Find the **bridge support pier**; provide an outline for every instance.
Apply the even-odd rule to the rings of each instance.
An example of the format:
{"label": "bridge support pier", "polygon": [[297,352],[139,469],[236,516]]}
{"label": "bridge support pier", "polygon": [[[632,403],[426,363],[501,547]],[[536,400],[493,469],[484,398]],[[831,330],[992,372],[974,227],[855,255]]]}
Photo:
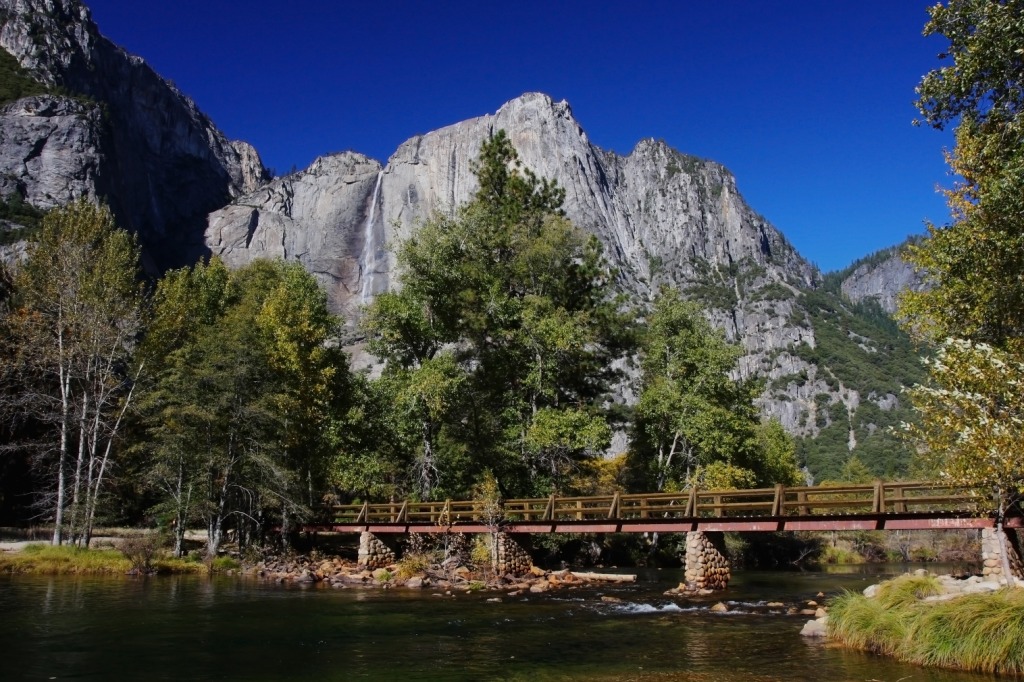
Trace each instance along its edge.
{"label": "bridge support pier", "polygon": [[1013,576],[1017,579],[1024,579],[1024,565],[1021,558],[1021,549],[1016,532],[1007,532],[985,527],[982,531],[982,543],[983,577],[992,580],[1004,580],[1001,544],[998,533],[1003,532],[1006,539],[1005,545],[1008,552],[1008,562]]}
{"label": "bridge support pier", "polygon": [[728,559],[725,555],[724,533],[694,531],[687,533],[685,563],[685,579],[687,588],[693,590],[725,590],[731,577]]}
{"label": "bridge support pier", "polygon": [[394,564],[396,560],[396,552],[377,536],[369,532],[361,532],[357,558],[358,565],[370,570],[381,568]]}
{"label": "bridge support pier", "polygon": [[522,545],[510,534],[499,532],[490,539],[496,543],[496,551],[492,551],[492,557],[496,560],[493,569],[500,575],[510,574],[518,576],[529,572],[532,565],[532,560],[530,555]]}

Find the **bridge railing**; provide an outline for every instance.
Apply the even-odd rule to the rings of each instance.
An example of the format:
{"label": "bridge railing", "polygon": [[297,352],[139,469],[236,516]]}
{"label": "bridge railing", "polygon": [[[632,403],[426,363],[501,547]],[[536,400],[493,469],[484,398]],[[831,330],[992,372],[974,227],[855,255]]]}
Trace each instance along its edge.
{"label": "bridge railing", "polygon": [[454,501],[366,503],[334,506],[330,511],[334,522],[340,524],[423,524],[446,525],[462,522],[493,523],[498,521],[519,522],[625,520],[753,517],[816,516],[952,512],[975,513],[986,511],[986,498],[979,491],[926,482],[876,482],[872,484],[790,487],[779,485],[772,488],[740,490],[690,490],[664,493],[534,498],[503,500],[500,505],[480,500]]}

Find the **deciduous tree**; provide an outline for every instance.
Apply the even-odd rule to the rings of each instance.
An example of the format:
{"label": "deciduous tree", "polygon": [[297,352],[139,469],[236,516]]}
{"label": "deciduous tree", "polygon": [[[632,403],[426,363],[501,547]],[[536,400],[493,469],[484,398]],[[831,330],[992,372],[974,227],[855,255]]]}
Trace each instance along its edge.
{"label": "deciduous tree", "polygon": [[108,208],[81,201],[47,213],[38,236],[15,275],[16,307],[8,320],[14,351],[11,361],[20,378],[19,395],[13,396],[19,407],[47,426],[48,438],[40,454],[54,473],[47,506],[55,524],[53,544],[61,544],[67,530],[75,541],[88,545],[100,498],[112,468],[117,439],[143,365],[135,360],[134,351],[143,323],[143,298],[138,276],[138,248],[132,235],[117,229]]}
{"label": "deciduous tree", "polygon": [[630,460],[638,478],[635,485],[659,490],[690,485],[725,488],[780,482],[789,484],[798,480],[793,443],[778,424],[761,424],[753,401],[759,390],[757,382],[731,378],[741,349],[726,342],[721,332],[712,327],[696,304],[684,301],[678,291],[664,287],[655,300],[646,321],[647,329],[641,340],[641,364],[640,393],[635,412]]}
{"label": "deciduous tree", "polygon": [[[411,386],[426,387],[417,377],[444,357],[445,383],[431,382],[432,387],[460,385],[460,391],[432,391],[434,410],[417,412],[422,434],[421,455],[413,458],[424,484],[430,480],[422,474],[437,463],[436,436],[447,434],[447,442],[473,453],[478,471],[491,470],[506,493],[550,490],[555,478],[563,479],[578,458],[593,455],[607,439],[600,406],[612,372],[612,360],[622,353],[624,321],[609,291],[610,273],[603,261],[599,244],[567,221],[559,210],[565,193],[551,181],[541,180],[522,167],[508,137],[501,130],[483,144],[475,172],[480,186],[470,201],[451,216],[434,216],[398,249],[402,290],[379,297],[367,312],[366,325],[373,338],[371,347],[393,374],[401,370]],[[582,440],[576,426],[588,435]]]}
{"label": "deciduous tree", "polygon": [[949,44],[940,57],[948,62],[926,75],[917,89],[923,121],[938,128],[956,124],[956,148],[947,157],[959,180],[946,194],[953,221],[944,227],[929,226],[929,236],[909,251],[909,260],[931,278],[931,290],[906,295],[899,310],[909,330],[923,340],[942,345],[937,356],[928,363],[929,385],[914,388],[912,396],[921,424],[905,426],[909,435],[942,476],[965,485],[990,485],[998,499],[1000,532],[1004,508],[1020,498],[1022,480],[1017,449],[1020,433],[1020,380],[1024,354],[1024,172],[1024,20],[1024,3],[1020,0],[953,0],[931,7],[925,35],[944,35]]}

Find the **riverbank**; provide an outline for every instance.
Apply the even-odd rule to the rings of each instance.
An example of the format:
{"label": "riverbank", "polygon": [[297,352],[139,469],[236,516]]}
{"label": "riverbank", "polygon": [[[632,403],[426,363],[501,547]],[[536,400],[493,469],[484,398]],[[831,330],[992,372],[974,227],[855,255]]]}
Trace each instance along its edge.
{"label": "riverbank", "polygon": [[188,559],[164,556],[154,551],[150,543],[134,543],[125,540],[118,548],[89,549],[67,545],[55,546],[43,543],[21,543],[0,553],[0,573],[35,575],[98,575],[163,574],[170,575],[199,574],[214,571],[236,569],[240,564],[232,560],[216,560],[210,565]]}
{"label": "riverbank", "polygon": [[1019,580],[1017,589],[974,576],[966,579],[931,575],[922,570],[866,588],[863,593],[847,592],[831,601],[828,616],[822,620],[829,637],[849,647],[889,656],[908,663],[980,672],[1013,675],[1024,675],[1024,589]]}

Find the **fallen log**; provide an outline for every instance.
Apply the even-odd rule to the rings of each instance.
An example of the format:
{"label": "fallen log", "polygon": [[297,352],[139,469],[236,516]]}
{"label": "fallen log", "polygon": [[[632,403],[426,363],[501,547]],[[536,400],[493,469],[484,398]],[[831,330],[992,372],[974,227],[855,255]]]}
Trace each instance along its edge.
{"label": "fallen log", "polygon": [[590,572],[578,572],[572,571],[571,575],[578,579],[586,581],[599,581],[619,583],[636,582],[636,574],[614,574]]}

